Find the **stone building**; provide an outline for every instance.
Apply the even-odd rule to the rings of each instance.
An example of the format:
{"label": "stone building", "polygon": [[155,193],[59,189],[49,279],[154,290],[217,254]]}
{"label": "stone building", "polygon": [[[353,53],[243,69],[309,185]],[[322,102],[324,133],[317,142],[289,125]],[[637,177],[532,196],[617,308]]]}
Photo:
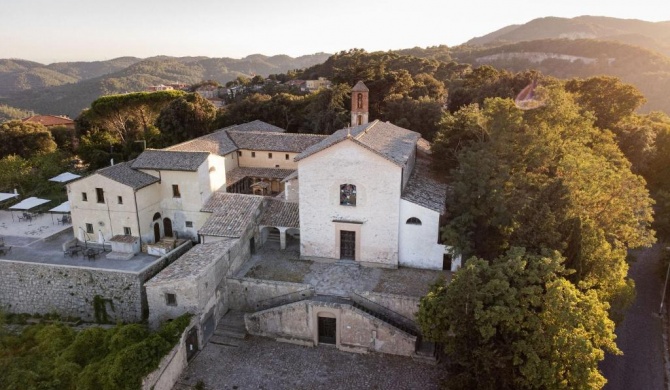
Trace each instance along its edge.
{"label": "stone building", "polygon": [[[135,235],[148,244],[170,236],[189,237],[200,244],[145,283],[152,325],[188,311],[198,315],[202,339],[209,339],[219,318],[229,310],[245,310],[247,331],[309,345],[319,344],[319,329],[333,328],[332,341],[343,350],[385,352],[406,355],[413,353],[421,340],[411,319],[393,314],[406,297],[383,297],[393,309],[368,304],[367,298],[316,296],[313,287],[300,283],[276,283],[237,277],[254,252],[270,241],[277,241],[283,251],[289,242],[298,242],[301,260],[393,269],[404,267],[438,270],[459,268],[460,259],[451,260],[449,248],[439,241],[439,226],[445,211],[447,186],[429,174],[430,146],[419,133],[377,120],[369,122],[368,89],[361,81],[352,88],[351,126],[329,135],[287,134],[283,129],[258,121],[232,126],[162,150],[147,150],[134,161],[104,168],[67,186],[77,238],[107,240],[117,234]],[[410,298],[409,318],[418,299]]]}

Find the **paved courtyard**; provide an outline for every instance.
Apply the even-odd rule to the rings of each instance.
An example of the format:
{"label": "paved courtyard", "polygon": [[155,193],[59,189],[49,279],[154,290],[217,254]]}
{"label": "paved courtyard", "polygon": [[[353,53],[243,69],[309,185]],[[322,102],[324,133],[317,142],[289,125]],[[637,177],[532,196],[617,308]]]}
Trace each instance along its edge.
{"label": "paved courtyard", "polygon": [[250,337],[238,347],[232,347],[209,343],[205,347],[191,362],[173,390],[193,389],[201,380],[207,390],[230,389],[266,389],[270,390],[293,389],[348,389],[420,389],[425,390],[438,389],[445,376],[445,364],[432,365],[412,360],[411,358],[379,354],[356,354],[344,352],[328,346],[306,347],[276,342],[272,340],[258,337]]}
{"label": "paved courtyard", "polygon": [[299,249],[294,245],[284,251],[280,251],[275,243],[267,243],[253,257],[246,267],[242,269],[238,275],[260,279],[307,283],[315,286],[317,294],[346,296],[355,291],[370,291],[397,294],[420,297],[427,293],[431,284],[441,276],[450,279],[451,273],[447,271],[426,270],[409,268],[389,269],[363,267],[353,263],[347,264],[316,262],[299,259]]}
{"label": "paved courtyard", "polygon": [[15,214],[13,222],[9,211],[0,211],[0,236],[6,247],[11,247],[11,252],[0,255],[0,260],[12,260],[48,264],[73,266],[139,272],[157,261],[158,257],[152,256],[142,253],[135,256],[130,260],[107,259],[103,253],[91,261],[82,255],[74,256],[64,256],[63,251],[63,244],[74,237],[71,225],[58,225],[54,219],[60,215],[54,214],[53,225],[49,214],[44,214],[29,222],[23,221],[19,222]]}

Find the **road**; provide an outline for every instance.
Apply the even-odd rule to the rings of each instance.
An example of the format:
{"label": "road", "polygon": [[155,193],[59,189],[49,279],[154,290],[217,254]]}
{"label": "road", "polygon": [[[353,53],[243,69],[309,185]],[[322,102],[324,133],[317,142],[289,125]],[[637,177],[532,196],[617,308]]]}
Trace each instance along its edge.
{"label": "road", "polygon": [[617,339],[617,344],[625,355],[621,356],[607,355],[600,367],[608,381],[605,390],[619,390],[640,389],[649,390],[664,389],[664,359],[663,355],[662,322],[657,315],[661,301],[663,285],[663,277],[660,271],[661,244],[656,244],[652,248],[634,251],[637,261],[632,264],[629,274],[636,283],[637,295],[635,301],[628,311],[624,320],[616,329]]}

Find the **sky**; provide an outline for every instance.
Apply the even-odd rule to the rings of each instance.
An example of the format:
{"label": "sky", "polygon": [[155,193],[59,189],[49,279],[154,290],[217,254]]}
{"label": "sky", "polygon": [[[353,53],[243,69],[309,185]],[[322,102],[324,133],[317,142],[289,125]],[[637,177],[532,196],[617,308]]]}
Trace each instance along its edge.
{"label": "sky", "polygon": [[123,56],[146,58],[157,55],[225,57],[238,58],[257,53],[268,55],[285,54],[293,57],[320,52],[333,53],[354,48],[361,48],[371,51],[433,46],[443,44],[454,46],[512,24],[522,24],[534,19],[547,16],[566,17],[592,15],[651,21],[670,21],[670,8],[665,0],[609,1],[587,0],[504,0],[488,1],[386,0],[127,0],[0,0],[0,58],[20,58],[48,64],[53,62],[106,60]]}

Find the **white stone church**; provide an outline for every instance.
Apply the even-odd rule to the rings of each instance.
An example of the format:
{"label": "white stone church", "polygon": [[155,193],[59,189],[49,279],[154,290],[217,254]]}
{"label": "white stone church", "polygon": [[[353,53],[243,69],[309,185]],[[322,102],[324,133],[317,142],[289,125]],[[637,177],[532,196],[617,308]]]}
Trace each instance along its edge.
{"label": "white stone church", "polygon": [[[297,294],[300,288],[288,286],[254,288],[230,277],[271,237],[279,237],[281,250],[290,242],[299,244],[301,260],[353,263],[364,266],[390,268],[407,267],[439,270],[459,268],[460,260],[451,260],[448,248],[440,242],[439,223],[444,216],[447,186],[430,175],[430,145],[419,133],[377,120],[368,123],[368,88],[360,81],[352,90],[351,126],[327,136],[285,133],[283,129],[259,121],[228,127],[198,138],[160,150],[146,150],[134,160],[104,168],[67,186],[75,237],[81,241],[110,243],[113,251],[106,256],[131,261],[133,254],[142,250],[161,252],[160,244],[175,239],[187,239],[200,243],[145,284],[151,322],[168,319],[187,311],[201,316],[202,339],[208,339],[219,318],[230,309],[263,312],[262,317],[247,318],[247,329],[256,329],[255,333],[317,345],[321,317],[337,319],[337,346],[347,350],[367,349],[407,355],[416,339],[395,327],[343,303],[335,310],[332,302],[310,301],[296,315],[291,301],[264,311],[248,303],[254,294],[263,295],[265,301]],[[355,328],[373,332],[373,342],[360,342],[360,335],[348,335],[343,324],[346,318],[358,318]],[[299,330],[289,324],[282,310],[289,310],[309,327]],[[408,347],[398,347],[398,334],[402,334]],[[386,337],[386,343],[377,342]]]}
{"label": "white stone church", "polygon": [[[249,202],[237,196],[226,198],[225,194],[262,195],[272,202],[285,202],[282,218],[292,223],[275,222],[284,244],[287,236],[299,238],[301,257],[312,260],[327,259],[349,259],[366,265],[396,268],[400,266],[435,269],[443,269],[445,246],[439,243],[439,221],[445,210],[446,185],[433,179],[428,169],[429,145],[418,133],[385,122],[375,121],[368,123],[368,90],[360,81],[352,91],[352,127],[340,130],[329,136],[285,133],[283,129],[258,121],[226,128],[196,139],[161,150],[147,150],[135,160],[101,169],[90,176],[67,185],[75,236],[82,241],[113,242],[121,236],[137,237],[138,244],[152,244],[166,237],[189,238],[194,241],[211,242],[227,235],[219,217],[235,206],[227,203]],[[224,208],[214,208],[207,205],[225,198]],[[261,246],[266,237],[259,233]]]}

